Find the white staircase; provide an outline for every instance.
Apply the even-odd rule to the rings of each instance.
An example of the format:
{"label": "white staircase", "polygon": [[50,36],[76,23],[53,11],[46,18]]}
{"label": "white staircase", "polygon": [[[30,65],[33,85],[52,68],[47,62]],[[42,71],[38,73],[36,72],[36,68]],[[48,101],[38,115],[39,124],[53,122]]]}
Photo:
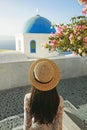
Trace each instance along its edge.
{"label": "white staircase", "polygon": [[12,129],[13,130],[23,130],[23,125],[19,126],[18,126]]}
{"label": "white staircase", "polygon": [[64,111],[63,120],[63,130],[81,130],[72,120]]}
{"label": "white staircase", "polygon": [[[71,117],[66,113],[71,113],[69,114],[73,115],[72,111],[74,111],[78,113],[78,109],[75,108],[69,101],[65,101],[65,106],[63,116],[63,130],[87,130],[86,127],[81,126],[80,128],[77,122],[73,121],[72,117]],[[23,113],[18,115],[10,117],[9,117],[1,121],[0,122],[0,130],[23,130],[23,120],[24,116]],[[84,121],[82,119],[81,121],[78,117],[78,122],[81,123]]]}

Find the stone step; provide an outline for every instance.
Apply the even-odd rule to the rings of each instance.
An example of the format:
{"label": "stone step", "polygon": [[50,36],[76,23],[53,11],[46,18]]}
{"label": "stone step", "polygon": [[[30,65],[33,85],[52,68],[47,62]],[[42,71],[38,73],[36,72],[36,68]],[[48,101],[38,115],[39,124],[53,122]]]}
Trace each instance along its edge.
{"label": "stone step", "polygon": [[23,114],[24,113],[17,115],[9,117],[6,118],[0,121],[0,130],[12,130],[12,129],[22,125],[23,123],[23,116],[24,118]]}
{"label": "stone step", "polygon": [[70,103],[67,99],[65,102],[64,100],[64,106],[65,106],[64,110],[68,116],[68,118],[69,116],[71,120],[72,118],[73,122],[75,122],[76,125],[83,130],[87,130],[87,107],[85,104],[83,108],[82,106],[82,110],[81,108],[79,109],[77,109],[72,103],[71,105],[71,101]]}
{"label": "stone step", "polygon": [[[81,124],[82,122],[83,121],[78,118],[77,119],[75,114],[74,117],[75,120],[73,120],[73,113],[72,113],[75,109],[76,113],[78,110],[68,101],[66,101],[65,104],[64,112],[63,119],[63,130],[82,130],[80,129],[85,130],[87,129],[83,129],[83,127],[77,124]],[[0,122],[0,130],[2,129],[5,130],[23,130],[23,119],[24,121],[23,117],[24,119],[23,113],[12,117],[9,117],[1,121]]]}
{"label": "stone step", "polygon": [[11,129],[14,130],[23,130],[23,125],[22,125],[20,126],[19,126],[15,128]]}
{"label": "stone step", "polygon": [[[63,120],[63,130],[81,130],[73,121],[64,111]],[[23,130],[23,125],[19,126],[16,126],[18,127],[11,129],[14,130]]]}
{"label": "stone step", "polygon": [[72,122],[74,121],[64,112],[63,119],[63,130],[82,130],[74,123],[76,122]]}

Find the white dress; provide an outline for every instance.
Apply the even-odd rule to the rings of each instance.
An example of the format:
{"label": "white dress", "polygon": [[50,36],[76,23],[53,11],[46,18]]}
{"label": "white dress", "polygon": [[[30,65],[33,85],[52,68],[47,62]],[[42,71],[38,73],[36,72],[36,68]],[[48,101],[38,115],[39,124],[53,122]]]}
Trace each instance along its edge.
{"label": "white dress", "polygon": [[45,124],[41,124],[41,125],[36,122],[34,122],[34,118],[31,119],[30,117],[29,110],[29,104],[28,106],[31,94],[29,93],[30,94],[26,94],[24,100],[24,124],[23,129],[26,130],[62,130],[62,122],[64,105],[63,99],[60,95],[60,102],[57,113],[52,124],[47,125]]}

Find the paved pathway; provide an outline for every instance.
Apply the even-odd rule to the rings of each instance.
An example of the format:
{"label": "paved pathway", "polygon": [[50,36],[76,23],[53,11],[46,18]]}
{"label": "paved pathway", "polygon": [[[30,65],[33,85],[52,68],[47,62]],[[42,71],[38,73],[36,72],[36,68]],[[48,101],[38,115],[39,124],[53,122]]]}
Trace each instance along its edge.
{"label": "paved pathway", "polygon": [[[80,77],[69,79],[67,79],[61,80],[59,84],[57,89],[60,95],[62,95],[65,101],[66,99],[68,100],[77,108],[79,109],[84,108],[86,109],[87,105],[86,106],[87,102],[87,76],[83,76],[85,77]],[[9,116],[12,116],[17,115],[21,113],[23,113],[23,102],[25,94],[29,92],[30,86],[22,86],[24,87],[15,88],[7,90],[0,91],[0,120],[1,120]]]}

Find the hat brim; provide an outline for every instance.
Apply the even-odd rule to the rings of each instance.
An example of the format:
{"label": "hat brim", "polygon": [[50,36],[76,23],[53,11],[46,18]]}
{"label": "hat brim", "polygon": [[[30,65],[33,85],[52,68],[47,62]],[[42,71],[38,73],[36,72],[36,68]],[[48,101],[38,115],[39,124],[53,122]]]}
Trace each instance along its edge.
{"label": "hat brim", "polygon": [[[37,61],[33,62],[29,69],[28,76],[29,74],[29,80],[32,85],[37,89],[43,91],[47,91],[52,89],[56,87],[60,80],[60,72],[58,66],[51,60],[43,58],[44,59],[35,60]],[[51,81],[45,84],[41,83],[36,80],[35,79],[33,72],[34,72],[34,68],[37,63],[41,62],[42,61],[46,61],[50,63],[53,67],[54,71],[54,76]]]}

